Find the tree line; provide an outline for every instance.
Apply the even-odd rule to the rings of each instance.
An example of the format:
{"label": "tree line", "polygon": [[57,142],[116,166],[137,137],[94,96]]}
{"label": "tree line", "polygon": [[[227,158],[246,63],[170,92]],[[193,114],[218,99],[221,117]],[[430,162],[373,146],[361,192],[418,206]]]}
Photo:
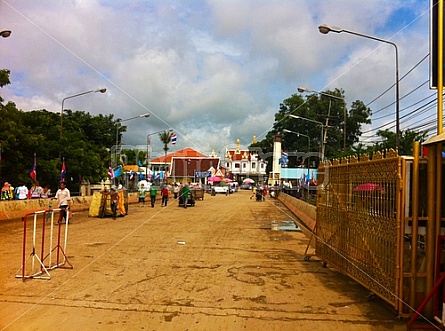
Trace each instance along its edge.
{"label": "tree line", "polygon": [[[4,103],[4,99],[0,97],[0,179],[2,183],[7,181],[14,186],[25,184],[30,187],[31,181],[30,172],[35,160],[36,164],[37,180],[42,185],[57,187],[60,177],[63,159],[66,165],[66,173],[65,178],[70,189],[77,191],[81,180],[85,179],[95,183],[105,178],[110,161],[110,155],[109,148],[115,144],[116,127],[119,123],[119,119],[115,119],[113,115],[94,115],[81,111],[64,110],[63,136],[61,132],[60,114],[48,111],[44,109],[25,112],[17,108],[14,102]],[[0,88],[10,83],[8,70],[0,70]],[[126,130],[126,126],[119,126],[119,136]]]}
{"label": "tree line", "polygon": [[[324,149],[324,155],[326,159],[340,158],[365,153],[371,155],[375,152],[391,149],[396,149],[396,134],[388,129],[377,131],[373,144],[366,146],[360,142],[363,126],[371,123],[372,110],[359,100],[354,101],[348,110],[345,100],[345,93],[341,88],[308,95],[304,98],[301,94],[294,94],[282,102],[279,107],[279,111],[275,114],[275,121],[272,128],[266,135],[264,139],[251,146],[260,147],[264,153],[272,152],[274,138],[277,134],[282,136],[282,149],[286,151],[308,152],[320,152]],[[412,155],[412,142],[417,141],[426,141],[427,132],[416,132],[408,129],[400,131],[400,146],[399,155]],[[303,158],[290,158],[287,166],[291,167],[302,166]],[[318,166],[319,159],[314,159],[312,166]],[[272,166],[269,161],[268,172]]]}

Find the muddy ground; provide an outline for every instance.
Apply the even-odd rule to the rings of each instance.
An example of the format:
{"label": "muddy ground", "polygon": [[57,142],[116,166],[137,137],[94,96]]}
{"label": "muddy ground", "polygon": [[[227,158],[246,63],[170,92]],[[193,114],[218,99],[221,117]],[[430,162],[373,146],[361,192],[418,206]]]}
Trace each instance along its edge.
{"label": "muddy ground", "polygon": [[[256,331],[265,330],[405,330],[404,322],[397,319],[392,308],[378,298],[373,302],[368,301],[368,291],[354,281],[329,268],[323,268],[323,262],[314,257],[305,262],[304,255],[309,239],[300,231],[271,231],[271,221],[287,220],[293,217],[281,203],[272,199],[262,202],[251,201],[249,191],[241,191],[231,195],[205,196],[204,201],[197,201],[196,206],[185,209],[170,199],[168,207],[161,207],[159,200],[155,207],[130,205],[128,216],[114,220],[110,218],[88,218],[87,212],[76,213],[69,226],[66,256],[73,269],[57,268],[49,271],[51,279],[23,279],[14,277],[21,274],[22,254],[23,222],[19,220],[0,222],[1,241],[0,296],[0,330],[252,330]],[[27,246],[28,265],[32,259],[32,245]]]}

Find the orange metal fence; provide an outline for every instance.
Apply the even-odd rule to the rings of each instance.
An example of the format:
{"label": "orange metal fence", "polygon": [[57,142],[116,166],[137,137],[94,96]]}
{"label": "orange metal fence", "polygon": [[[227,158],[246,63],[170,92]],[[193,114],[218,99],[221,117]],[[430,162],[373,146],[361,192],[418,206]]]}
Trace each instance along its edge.
{"label": "orange metal fence", "polygon": [[[351,158],[327,162],[319,168],[319,188],[317,197],[316,254],[327,263],[360,283],[393,306],[400,316],[411,316],[430,290],[426,286],[429,277],[439,278],[440,274],[430,276],[426,271],[426,264],[433,263],[436,270],[443,270],[444,263],[437,257],[444,256],[445,247],[438,247],[436,240],[427,241],[426,230],[428,222],[427,207],[428,202],[427,185],[427,159],[399,156],[393,151],[375,154],[371,160],[367,155],[357,158]],[[428,257],[426,252],[429,245],[437,249],[436,256]],[[442,224],[435,229],[435,239],[443,232]]]}

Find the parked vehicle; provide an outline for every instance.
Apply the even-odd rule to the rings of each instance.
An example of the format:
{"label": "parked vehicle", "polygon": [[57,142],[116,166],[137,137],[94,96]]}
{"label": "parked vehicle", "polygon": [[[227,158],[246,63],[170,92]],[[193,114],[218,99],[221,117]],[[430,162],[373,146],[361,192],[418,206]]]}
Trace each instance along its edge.
{"label": "parked vehicle", "polygon": [[253,189],[253,185],[251,184],[241,184],[240,187],[241,190],[251,190]]}
{"label": "parked vehicle", "polygon": [[223,186],[217,185],[213,187],[213,191],[216,193],[222,193],[227,194],[228,190],[229,190],[229,186]]}

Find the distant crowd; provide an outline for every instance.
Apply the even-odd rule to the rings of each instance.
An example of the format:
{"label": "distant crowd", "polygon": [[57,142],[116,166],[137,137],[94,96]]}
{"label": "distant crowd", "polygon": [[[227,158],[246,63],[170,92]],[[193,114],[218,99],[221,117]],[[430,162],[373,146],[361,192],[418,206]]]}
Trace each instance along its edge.
{"label": "distant crowd", "polygon": [[40,186],[39,182],[35,181],[29,189],[25,184],[20,186],[14,187],[9,183],[5,181],[1,190],[0,200],[22,200],[38,198],[51,198],[51,191],[49,186],[47,185],[43,187]]}

